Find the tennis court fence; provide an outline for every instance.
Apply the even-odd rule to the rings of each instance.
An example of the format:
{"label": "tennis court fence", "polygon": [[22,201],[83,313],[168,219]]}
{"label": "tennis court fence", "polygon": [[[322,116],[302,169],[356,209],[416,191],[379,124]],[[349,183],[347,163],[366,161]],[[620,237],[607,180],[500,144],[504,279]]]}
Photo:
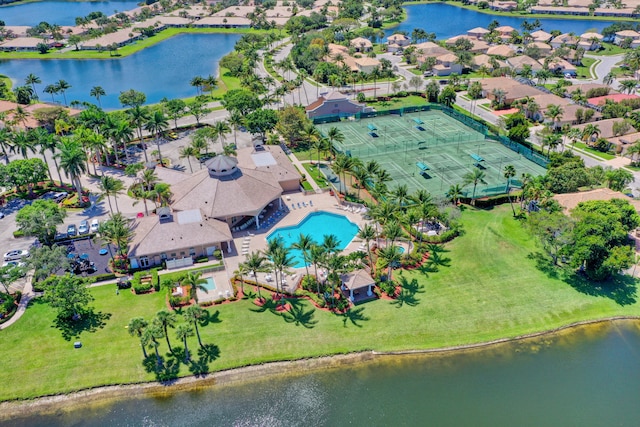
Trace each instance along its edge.
{"label": "tennis court fence", "polygon": [[[461,123],[482,134],[488,139],[498,142],[540,166],[546,168],[549,162],[549,158],[537,152],[531,148],[502,135],[498,135],[491,131],[486,125],[458,112],[453,109],[441,104],[430,103],[420,106],[416,106],[371,112],[364,112],[352,114],[342,114],[319,116],[313,118],[313,124],[322,124],[339,122],[343,120],[353,120],[358,121],[362,119],[379,117],[391,115],[396,115],[401,117],[405,114],[429,111],[440,111],[445,114]],[[358,157],[356,150],[351,150],[345,149],[334,143],[334,149],[338,152],[344,153],[351,151],[349,154]],[[399,148],[396,146],[382,148],[379,153],[387,152]],[[360,154],[367,155],[378,154],[368,149]],[[437,142],[444,142],[438,138]]]}

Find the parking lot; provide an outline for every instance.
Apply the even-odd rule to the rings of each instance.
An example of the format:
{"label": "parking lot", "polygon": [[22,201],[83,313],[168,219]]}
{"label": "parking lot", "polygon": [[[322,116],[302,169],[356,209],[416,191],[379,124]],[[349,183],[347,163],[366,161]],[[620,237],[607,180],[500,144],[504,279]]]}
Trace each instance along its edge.
{"label": "parking lot", "polygon": [[[80,258],[84,259],[88,262],[94,263],[95,270],[84,271],[81,275],[86,277],[90,277],[111,272],[108,266],[108,263],[111,257],[109,251],[110,248],[111,253],[115,253],[115,249],[111,244],[109,248],[100,244],[100,242],[95,242],[89,238],[82,238],[71,241],[58,243],[59,246],[66,246],[69,256],[70,261]],[[106,249],[103,254],[99,253],[101,249]],[[60,273],[64,272],[56,272]]]}

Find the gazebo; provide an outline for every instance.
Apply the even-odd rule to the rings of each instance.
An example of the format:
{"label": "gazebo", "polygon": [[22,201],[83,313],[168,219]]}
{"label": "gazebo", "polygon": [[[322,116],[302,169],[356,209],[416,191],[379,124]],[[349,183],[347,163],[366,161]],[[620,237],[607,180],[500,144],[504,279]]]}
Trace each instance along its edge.
{"label": "gazebo", "polygon": [[373,297],[372,287],[375,285],[375,281],[367,271],[363,269],[361,269],[341,275],[342,287],[343,291],[348,291],[349,295],[348,297],[351,302],[363,301]]}

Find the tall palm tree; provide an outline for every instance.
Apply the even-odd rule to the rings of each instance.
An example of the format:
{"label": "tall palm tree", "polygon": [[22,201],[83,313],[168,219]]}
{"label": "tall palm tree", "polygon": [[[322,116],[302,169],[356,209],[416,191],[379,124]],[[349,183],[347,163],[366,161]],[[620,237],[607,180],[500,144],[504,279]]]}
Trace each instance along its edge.
{"label": "tall palm tree", "polygon": [[510,195],[511,185],[511,180],[515,175],[516,177],[516,170],[514,166],[512,165],[506,165],[504,168],[503,175],[507,180],[506,191],[512,210],[514,217],[516,216],[515,210]]}
{"label": "tall palm tree", "polygon": [[55,101],[54,95],[58,94],[60,91],[56,84],[48,84],[43,90],[43,92],[46,93],[50,94],[52,98],[52,102],[56,102]]}
{"label": "tall palm tree", "polygon": [[82,196],[82,185],[80,179],[81,175],[87,172],[85,160],[85,155],[81,145],[77,142],[68,138],[62,138],[57,156],[60,161],[60,167],[71,180],[77,193],[78,200],[80,201]]}
{"label": "tall palm tree", "polygon": [[30,72],[25,79],[25,84],[30,85],[32,85],[31,86],[33,90],[33,94],[35,99],[39,99],[35,86],[35,84],[39,84],[42,83],[41,79],[37,76],[31,73]]}
{"label": "tall palm tree", "polygon": [[387,276],[389,281],[392,281],[392,272],[393,268],[400,260],[402,256],[400,249],[397,245],[391,245],[384,248],[380,249],[378,253],[380,258],[382,258],[387,266],[388,270]]}
{"label": "tall palm tree", "polygon": [[232,111],[229,116],[227,120],[228,125],[233,129],[234,137],[234,144],[238,145],[237,144],[237,131],[239,127],[244,125],[245,121],[243,116],[242,115],[242,114],[237,111]]}
{"label": "tall palm tree", "polygon": [[53,181],[47,157],[45,154],[49,146],[54,140],[52,135],[45,129],[41,127],[30,129],[28,132],[29,138],[33,141],[34,145],[39,147],[39,154],[41,155],[44,162],[47,167],[47,172],[49,176],[50,182],[53,183]]}
{"label": "tall palm tree", "polygon": [[201,277],[202,273],[197,271],[195,272],[189,272],[186,277],[182,282],[183,286],[184,285],[190,286],[190,298],[193,299],[198,304],[197,290],[199,289],[205,291],[203,292],[208,292],[205,286],[203,285],[207,283],[206,279]]}
{"label": "tall palm tree", "polygon": [[138,337],[140,340],[143,353],[145,360],[148,356],[146,350],[145,340],[142,339],[148,326],[148,322],[143,319],[145,318],[140,317],[136,317],[131,319],[127,327],[129,334],[132,336]]}
{"label": "tall palm tree", "polygon": [[156,313],[156,319],[163,329],[164,335],[169,348],[170,352],[173,353],[168,334],[168,328],[174,328],[177,321],[176,314],[165,309],[164,309]]}
{"label": "tall palm tree", "polygon": [[146,122],[144,126],[145,129],[155,135],[154,136],[158,151],[160,164],[164,166],[160,146],[160,134],[168,128],[169,124],[167,120],[162,111],[156,111],[151,114],[149,118]]}
{"label": "tall palm tree", "polygon": [[2,127],[0,130],[0,149],[1,153],[5,158],[5,164],[8,165],[9,163],[9,158],[8,154],[11,147],[12,134],[10,129],[6,127]]}
{"label": "tall palm tree", "polygon": [[158,181],[158,177],[153,169],[146,169],[142,171],[139,177],[141,183],[145,190],[149,191],[153,190],[154,186]]}
{"label": "tall palm tree", "polygon": [[124,188],[124,182],[118,178],[112,177],[108,175],[103,175],[100,180],[98,184],[99,187],[102,192],[102,194],[106,196],[108,201],[111,213],[113,214],[113,211],[110,199],[110,196],[114,196],[117,212],[119,212],[119,209],[117,201],[117,194],[121,193]]}
{"label": "tall palm tree", "polygon": [[187,343],[187,338],[194,335],[194,331],[192,327],[188,324],[182,324],[177,327],[176,332],[176,337],[183,341],[184,346],[185,350],[185,363],[189,361],[190,357],[188,348]]}
{"label": "tall palm tree", "polygon": [[12,133],[11,144],[11,148],[13,152],[18,152],[22,155],[24,159],[28,159],[28,152],[30,151],[35,154],[36,150],[35,144],[32,138],[30,138],[28,132],[23,130],[16,130]]}
{"label": "tall palm tree", "polygon": [[[294,258],[290,253],[290,249],[285,247],[279,247],[277,250],[269,254],[268,255],[277,273],[275,276],[280,278],[280,281],[277,285],[276,289],[278,289],[278,284],[280,285],[280,289],[282,290],[281,295],[284,295],[284,291],[282,287],[284,277],[287,272],[294,264]],[[285,304],[284,298],[282,298],[282,304]]]}
{"label": "tall palm tree", "polygon": [[309,260],[312,265],[313,263],[314,269],[317,288],[317,293],[320,297],[320,284],[318,276],[318,270],[319,266],[323,264],[326,259],[326,253],[323,247],[319,245],[315,244],[310,248],[309,255]]}
{"label": "tall palm tree", "polygon": [[186,158],[188,162],[190,168],[190,172],[193,173],[193,171],[192,166],[190,161],[190,157],[197,157],[199,154],[198,150],[194,147],[191,144],[180,149],[179,156],[180,159]]}
{"label": "tall palm tree", "polygon": [[106,95],[106,93],[104,89],[100,86],[93,86],[90,91],[90,96],[95,97],[99,104],[100,109],[101,107],[101,97]]}
{"label": "tall palm tree", "polygon": [[225,135],[231,132],[231,130],[229,126],[225,120],[219,120],[213,125],[213,129],[218,138],[220,143],[222,147],[224,147]]}
{"label": "tall palm tree", "polygon": [[471,184],[473,184],[472,200],[475,204],[475,199],[476,189],[478,184],[486,184],[485,176],[486,177],[485,172],[475,167],[471,172],[466,173],[463,177],[463,182],[465,186]]}
{"label": "tall palm tree", "polygon": [[204,309],[199,305],[195,304],[188,307],[185,311],[183,315],[186,321],[192,323],[195,329],[199,345],[203,348],[203,346],[199,332],[198,324],[201,322],[205,315]]}
{"label": "tall palm tree", "polygon": [[373,268],[373,262],[370,245],[370,242],[375,239],[377,234],[375,228],[369,224],[365,224],[358,232],[358,237],[366,242],[367,249],[367,253],[369,261],[369,266]]}
{"label": "tall palm tree", "polygon": [[64,80],[60,79],[55,85],[59,92],[63,94],[64,101],[65,105],[67,105],[66,96],[66,90],[70,89],[71,85],[67,82]]}
{"label": "tall palm tree", "polygon": [[309,252],[314,243],[313,239],[308,235],[300,233],[299,237],[297,241],[293,243],[292,248],[295,249],[300,250],[302,253],[306,271],[306,276],[309,276],[309,271],[308,267],[309,263]]}
{"label": "tall palm tree", "polygon": [[156,356],[156,362],[158,366],[162,366],[162,360],[159,353],[158,349],[159,345],[158,339],[161,339],[163,336],[163,330],[161,325],[155,319],[145,330],[143,333],[143,338],[148,344],[148,345],[154,349]]}
{"label": "tall palm tree", "polygon": [[[132,125],[136,127],[138,131],[138,136],[141,143],[143,142],[143,138],[142,131],[146,122],[150,119],[150,113],[148,108],[137,105],[127,110],[126,113],[128,116]],[[146,148],[144,150],[145,162],[148,163],[148,158]]]}
{"label": "tall palm tree", "polygon": [[358,185],[357,198],[360,199],[360,193],[361,189],[366,188],[366,183],[369,178],[370,178],[370,174],[369,173],[365,167],[356,167],[353,173],[354,178],[358,181]]}
{"label": "tall palm tree", "polygon": [[549,104],[545,112],[545,116],[552,120],[553,128],[556,129],[558,124],[562,118],[564,112],[563,108],[559,105],[553,104]]}
{"label": "tall palm tree", "polygon": [[267,262],[267,258],[259,251],[255,251],[250,253],[244,263],[247,269],[252,272],[254,278],[256,278],[256,286],[258,290],[258,295],[260,300],[262,300],[261,292],[260,291],[260,287],[257,281],[257,273],[262,272],[266,270]]}
{"label": "tall palm tree", "polygon": [[133,233],[129,220],[124,217],[121,213],[118,213],[110,215],[109,219],[101,223],[99,227],[99,231],[103,239],[109,243],[113,244],[117,249],[117,253],[121,255],[126,255],[128,252],[128,244],[131,240]]}

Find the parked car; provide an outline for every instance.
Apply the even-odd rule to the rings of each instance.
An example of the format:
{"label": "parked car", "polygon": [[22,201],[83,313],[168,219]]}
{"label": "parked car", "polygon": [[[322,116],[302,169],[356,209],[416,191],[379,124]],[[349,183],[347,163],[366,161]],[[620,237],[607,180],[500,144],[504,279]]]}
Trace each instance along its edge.
{"label": "parked car", "polygon": [[4,254],[4,261],[10,261],[19,260],[23,257],[25,257],[29,256],[29,251],[27,250],[13,250]]}
{"label": "parked car", "polygon": [[99,228],[99,221],[98,219],[94,219],[91,221],[90,228],[90,232],[93,233],[97,233]]}
{"label": "parked car", "polygon": [[0,219],[3,219],[5,216],[6,215],[2,212],[0,212]]}
{"label": "parked car", "polygon": [[73,224],[72,224],[67,227],[67,236],[70,237],[75,237],[77,234],[77,230],[75,225]]}
{"label": "parked car", "polygon": [[2,267],[12,266],[17,267],[24,267],[26,264],[24,262],[16,261],[7,261],[2,264]]}
{"label": "parked car", "polygon": [[84,220],[80,222],[78,229],[78,234],[80,235],[87,234],[89,231],[89,224],[87,220]]}

